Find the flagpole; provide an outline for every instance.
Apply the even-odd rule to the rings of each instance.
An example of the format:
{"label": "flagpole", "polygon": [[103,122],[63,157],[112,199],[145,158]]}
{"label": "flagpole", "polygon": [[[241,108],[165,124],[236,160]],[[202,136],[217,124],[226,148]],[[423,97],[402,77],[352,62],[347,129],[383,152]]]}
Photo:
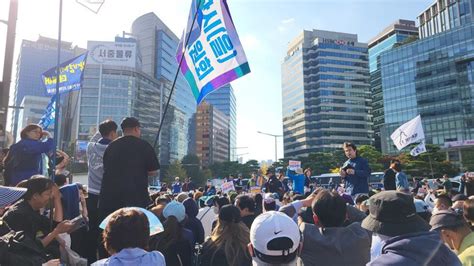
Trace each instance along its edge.
{"label": "flagpole", "polygon": [[[153,146],[154,150],[155,149],[158,142],[159,137],[165,118],[166,113],[168,109],[169,105],[176,83],[184,57],[184,53],[183,53],[179,62],[170,92],[164,111],[160,109],[160,113],[162,113],[161,118],[160,124],[157,132]],[[190,36],[199,10],[201,0],[198,0],[198,4],[196,8],[196,9],[190,29],[189,33],[188,33],[183,47],[184,49],[187,45],[189,41]],[[161,99],[162,95],[160,95]]]}
{"label": "flagpole", "polygon": [[52,177],[53,181],[55,180],[56,160],[56,152],[59,141],[59,128],[60,98],[59,94],[60,72],[60,63],[61,43],[62,21],[62,12],[63,0],[59,0],[59,11],[58,34],[58,40],[57,55],[56,78],[56,92],[54,97],[56,98],[55,107],[54,130],[54,134],[53,138],[54,142],[53,160],[52,171]]}
{"label": "flagpole", "polygon": [[429,163],[430,163],[431,175],[434,180],[434,174],[432,164],[431,157],[428,153]]}

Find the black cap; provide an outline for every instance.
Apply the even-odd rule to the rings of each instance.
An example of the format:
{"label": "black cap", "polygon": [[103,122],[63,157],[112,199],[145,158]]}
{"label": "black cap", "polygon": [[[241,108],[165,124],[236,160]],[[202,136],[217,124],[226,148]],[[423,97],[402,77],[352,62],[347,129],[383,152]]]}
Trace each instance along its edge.
{"label": "black cap", "polygon": [[228,205],[224,205],[220,210],[219,215],[219,219],[223,221],[228,222],[239,223],[241,220],[240,211],[236,206],[229,204]]}
{"label": "black cap", "polygon": [[127,128],[131,128],[140,127],[140,125],[139,120],[133,117],[125,117],[121,122],[121,129],[124,130]]}
{"label": "black cap", "polygon": [[432,215],[430,220],[431,230],[434,230],[446,228],[456,228],[467,224],[462,215],[452,210],[441,210],[443,211],[439,211]]}
{"label": "black cap", "polygon": [[369,210],[370,214],[362,221],[362,227],[368,230],[382,235],[391,236],[396,236],[418,232],[429,231],[429,225],[420,216],[416,214],[416,210],[412,196],[405,193],[394,191],[383,191],[372,196],[369,200]]}

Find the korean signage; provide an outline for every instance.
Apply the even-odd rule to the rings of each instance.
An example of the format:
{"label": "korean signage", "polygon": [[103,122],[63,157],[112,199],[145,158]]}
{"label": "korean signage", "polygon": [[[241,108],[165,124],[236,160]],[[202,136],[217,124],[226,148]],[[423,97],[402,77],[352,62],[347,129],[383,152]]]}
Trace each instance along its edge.
{"label": "korean signage", "polygon": [[459,141],[445,142],[444,145],[445,148],[451,148],[458,147],[469,146],[474,145],[474,139],[470,140],[462,141]]}
{"label": "korean signage", "polygon": [[[87,56],[87,52],[74,58],[62,63],[59,67],[59,93],[67,93],[71,91],[80,90],[82,82],[83,74],[86,62]],[[48,95],[52,95],[56,94],[57,80],[57,74],[56,67],[53,67],[42,74],[41,78],[42,78],[43,85]]]}
{"label": "korean signage", "polygon": [[289,160],[289,163],[288,168],[293,171],[295,171],[299,168],[301,168],[301,161]]}
{"label": "korean signage", "polygon": [[124,66],[133,68],[136,67],[137,51],[137,47],[136,43],[122,42],[107,42],[89,41],[88,43],[89,59],[88,64],[100,64],[116,66]]}

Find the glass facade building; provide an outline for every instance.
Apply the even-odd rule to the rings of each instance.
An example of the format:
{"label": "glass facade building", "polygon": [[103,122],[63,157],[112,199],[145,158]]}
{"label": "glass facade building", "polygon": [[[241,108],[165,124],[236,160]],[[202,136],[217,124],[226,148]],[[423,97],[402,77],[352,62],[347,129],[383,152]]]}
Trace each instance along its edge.
{"label": "glass facade building", "polygon": [[[179,41],[178,37],[153,13],[148,13],[139,17],[133,22],[131,32],[138,42],[138,47],[142,60],[141,68],[144,73],[153,77],[159,80],[165,80],[172,83],[173,82],[178,65],[175,58],[176,51]],[[195,99],[186,81],[180,71],[166,116],[165,121],[160,138],[160,149],[162,149],[160,159],[160,163],[165,166],[176,160],[181,160],[188,152],[188,150],[193,150],[194,143],[191,136],[196,135],[193,131],[193,115],[196,111],[196,104]]]}
{"label": "glass facade building", "polygon": [[374,137],[374,145],[377,150],[381,151],[380,127],[384,124],[384,117],[383,98],[380,62],[380,54],[385,51],[392,49],[395,45],[399,45],[409,37],[411,36],[418,37],[418,31],[414,21],[403,20],[399,20],[386,28],[374,38],[370,41],[368,46],[370,79],[370,87],[372,98],[372,109]]}
{"label": "glass facade building", "polygon": [[383,153],[396,153],[397,151],[390,139],[390,134],[402,124],[420,114],[422,119],[427,143],[441,145],[446,142],[468,140],[474,139],[474,33],[474,23],[458,27],[385,52],[381,54],[382,87],[383,91],[384,113],[384,124],[381,132]]}
{"label": "glass facade building", "polygon": [[340,149],[343,141],[351,141],[358,145],[373,143],[373,133],[371,129],[369,69],[368,64],[368,44],[358,42],[357,35],[319,30],[305,31],[289,44],[286,56],[282,65],[282,81],[284,153],[285,158],[294,158],[300,156],[306,156],[311,153],[329,151]]}
{"label": "glass facade building", "polygon": [[228,160],[233,161],[237,161],[236,136],[237,131],[236,129],[237,125],[236,112],[236,100],[234,92],[232,87],[229,83],[219,89],[214,91],[206,96],[204,100],[208,103],[212,105],[227,116],[229,120],[229,153]]}
{"label": "glass facade building", "polygon": [[[25,96],[30,96],[49,97],[43,87],[41,77],[43,73],[57,64],[57,40],[47,38],[40,36],[37,41],[22,40],[19,56],[17,62],[16,78],[15,82],[14,99],[13,104],[18,107],[20,106]],[[75,48],[72,47],[72,43],[66,42],[62,42],[61,53],[61,61],[69,60],[75,56]],[[14,137],[19,134],[20,129],[19,126],[19,109],[13,109],[12,118],[12,126],[11,131]]]}
{"label": "glass facade building", "polygon": [[418,16],[419,24],[419,32],[420,38],[424,38],[461,26],[468,24],[474,21],[473,12],[474,0],[436,0],[435,2]]}

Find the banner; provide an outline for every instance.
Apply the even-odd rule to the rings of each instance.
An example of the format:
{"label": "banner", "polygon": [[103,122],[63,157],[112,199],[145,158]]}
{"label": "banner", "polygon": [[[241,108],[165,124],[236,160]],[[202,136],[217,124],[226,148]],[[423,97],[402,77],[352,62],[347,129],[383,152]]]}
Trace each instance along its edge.
{"label": "banner", "polygon": [[77,140],[76,142],[75,157],[75,162],[80,163],[86,163],[87,161],[87,157],[86,153],[87,149],[88,141]]}
{"label": "banner", "polygon": [[[82,81],[87,55],[87,52],[83,54],[76,57],[65,62],[60,65],[59,86],[59,93],[65,93],[76,90],[80,90]],[[57,78],[56,67],[53,67],[42,74],[42,79],[43,85],[48,95],[56,95],[56,80]]]}
{"label": "banner", "polygon": [[231,191],[235,191],[234,183],[231,180],[230,182],[226,182],[221,185],[221,190],[223,193],[227,193]]}
{"label": "banner", "polygon": [[41,118],[38,124],[38,125],[42,127],[42,129],[47,130],[50,125],[54,124],[55,120],[55,113],[56,97],[54,94],[51,99],[46,108],[45,112]]}
{"label": "banner", "polygon": [[250,193],[253,194],[257,194],[261,193],[261,187],[255,186],[251,187],[250,188]]}
{"label": "banner", "polygon": [[[176,56],[178,63],[182,60],[180,68],[191,88],[198,105],[203,100],[206,95],[226,84],[245,75],[250,72],[248,62],[229,12],[226,0],[193,0],[188,19],[187,27],[179,43]],[[189,39],[185,48],[186,38],[190,38]]]}
{"label": "banner", "polygon": [[288,168],[293,171],[295,171],[299,168],[301,168],[301,161],[289,160],[289,163]]}
{"label": "banner", "polygon": [[420,115],[404,124],[398,128],[392,133],[391,138],[399,151],[410,144],[418,142],[425,139],[425,138]]}
{"label": "banner", "polygon": [[414,157],[418,156],[420,154],[427,152],[425,145],[425,143],[423,140],[422,142],[410,151],[410,155]]}

